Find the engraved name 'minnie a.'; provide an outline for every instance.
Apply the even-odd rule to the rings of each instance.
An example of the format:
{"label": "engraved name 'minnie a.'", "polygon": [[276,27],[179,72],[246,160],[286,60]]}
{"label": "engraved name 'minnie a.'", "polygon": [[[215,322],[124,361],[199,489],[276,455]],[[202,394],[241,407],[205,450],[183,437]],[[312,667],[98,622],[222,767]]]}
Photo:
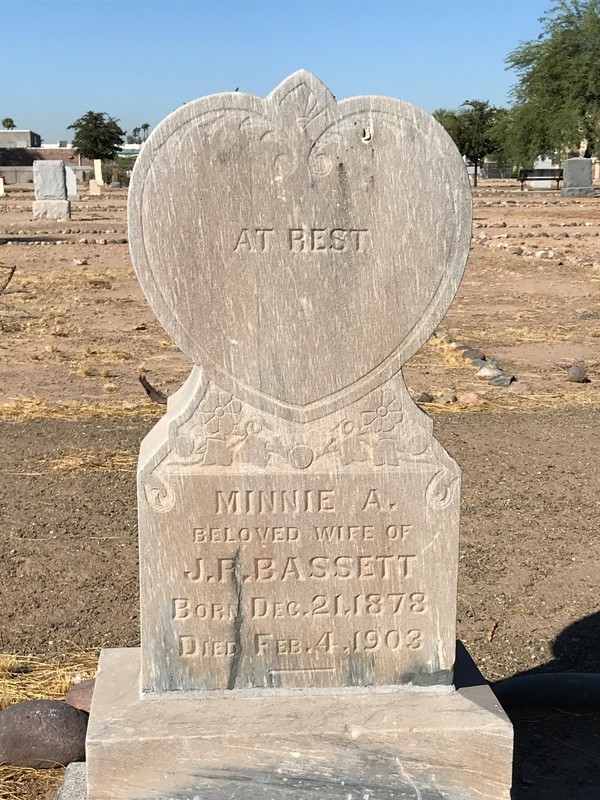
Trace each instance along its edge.
{"label": "engraved name 'minnie a.'", "polygon": [[309,254],[329,252],[336,253],[365,253],[368,249],[370,231],[366,228],[355,228],[335,227],[331,228],[303,226],[278,230],[271,228],[243,228],[235,240],[233,251],[237,253],[263,253],[281,250],[294,254],[302,253]]}

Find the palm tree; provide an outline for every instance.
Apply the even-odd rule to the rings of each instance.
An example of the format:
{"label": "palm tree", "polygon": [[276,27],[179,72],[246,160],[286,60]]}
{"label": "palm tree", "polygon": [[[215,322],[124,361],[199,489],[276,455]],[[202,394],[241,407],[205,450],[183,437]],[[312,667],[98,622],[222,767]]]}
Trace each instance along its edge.
{"label": "palm tree", "polygon": [[148,123],[144,123],[141,125],[141,129],[144,133],[143,137],[143,141],[146,141],[148,134],[149,127],[150,127]]}
{"label": "palm tree", "polygon": [[1,123],[3,127],[7,130],[11,130],[15,128],[16,127],[13,119],[9,117],[3,119]]}

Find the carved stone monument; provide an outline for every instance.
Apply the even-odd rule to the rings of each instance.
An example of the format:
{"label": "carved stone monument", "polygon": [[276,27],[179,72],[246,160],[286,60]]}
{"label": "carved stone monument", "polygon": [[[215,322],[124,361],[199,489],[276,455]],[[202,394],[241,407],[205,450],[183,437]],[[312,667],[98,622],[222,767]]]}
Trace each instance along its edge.
{"label": "carved stone monument", "polygon": [[204,97],[175,111],[151,134],[136,163],[129,195],[130,247],[139,280],[158,319],[196,366],[184,386],[169,399],[167,413],[142,443],[138,473],[142,649],[103,651],[86,745],[89,800],[280,798],[322,800],[337,798],[492,800],[510,797],[512,728],[474,666],[471,681],[455,672],[455,627],[460,470],[432,435],[432,421],[410,400],[400,367],[427,339],[452,302],[464,269],[471,237],[471,194],[465,167],[451,139],[431,116],[401,101],[370,96],[338,102],[312,74],[298,71],[265,98],[233,93]]}
{"label": "carved stone monument", "polygon": [[35,160],[33,166],[33,170],[35,197],[33,204],[33,219],[43,218],[54,219],[70,219],[70,203],[67,198],[66,180],[64,163],[59,160]]}

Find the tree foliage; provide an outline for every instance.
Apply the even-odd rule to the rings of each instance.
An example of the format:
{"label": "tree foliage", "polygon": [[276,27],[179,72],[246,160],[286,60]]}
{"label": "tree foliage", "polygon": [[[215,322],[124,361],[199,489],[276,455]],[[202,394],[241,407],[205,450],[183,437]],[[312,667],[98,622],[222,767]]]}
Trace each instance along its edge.
{"label": "tree foliage", "polygon": [[16,127],[13,119],[9,117],[7,117],[3,119],[1,123],[4,129],[11,130]]}
{"label": "tree foliage", "polygon": [[587,155],[595,153],[600,145],[600,0],[560,0],[541,17],[542,30],[538,39],[521,43],[507,56],[506,63],[518,75],[518,82],[513,90],[514,104],[510,112],[509,143],[521,163],[531,163],[539,155],[547,156],[577,150],[583,140],[587,140]]}
{"label": "tree foliage", "polygon": [[113,158],[115,154],[124,141],[125,133],[119,125],[117,120],[105,113],[88,111],[67,127],[75,131],[72,144],[83,158],[109,160]]}
{"label": "tree foliage", "polygon": [[489,101],[469,100],[464,102],[459,110],[439,109],[434,111],[433,115],[449,134],[457,146],[462,155],[475,165],[474,183],[476,187],[479,167],[485,157],[497,153],[502,150],[502,142],[500,138],[501,127],[500,123],[506,115],[506,110],[490,106]]}

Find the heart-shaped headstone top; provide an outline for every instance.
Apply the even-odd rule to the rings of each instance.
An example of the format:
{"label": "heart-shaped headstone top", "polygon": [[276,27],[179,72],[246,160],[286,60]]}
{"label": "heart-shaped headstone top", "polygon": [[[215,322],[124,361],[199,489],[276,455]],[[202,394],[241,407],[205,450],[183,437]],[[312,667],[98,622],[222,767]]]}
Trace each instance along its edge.
{"label": "heart-shaped headstone top", "polygon": [[463,274],[471,236],[471,193],[464,163],[449,136],[432,117],[412,105],[383,97],[357,97],[339,103],[316,77],[302,70],[288,78],[265,99],[236,93],[207,96],[182,107],[165,119],[148,138],[135,166],[129,198],[130,246],[139,281],[159,321],[189,357],[206,368],[215,381],[260,406],[294,419],[313,417],[351,401],[390,377],[424,343],[448,308]]}

